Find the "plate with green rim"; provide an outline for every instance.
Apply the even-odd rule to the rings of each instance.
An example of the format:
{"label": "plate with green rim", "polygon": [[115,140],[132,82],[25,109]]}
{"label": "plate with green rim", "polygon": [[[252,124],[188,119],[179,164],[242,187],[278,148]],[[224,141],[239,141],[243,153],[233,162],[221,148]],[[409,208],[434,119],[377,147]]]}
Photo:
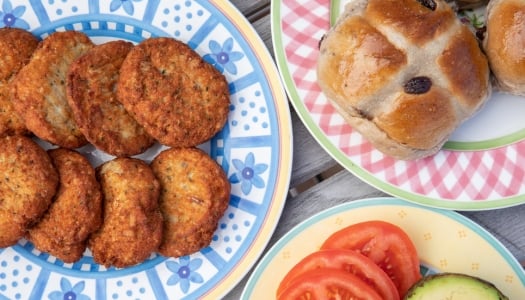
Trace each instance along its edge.
{"label": "plate with green rim", "polygon": [[[272,4],[272,33],[275,56],[283,81],[291,102],[298,115],[312,135],[329,154],[345,168],[369,184],[389,194],[421,204],[439,208],[461,210],[486,210],[518,205],[525,202],[525,152],[525,123],[520,113],[525,110],[525,102],[523,97],[494,92],[481,111],[464,123],[452,135],[441,151],[434,156],[414,161],[399,161],[384,155],[372,147],[361,135],[351,128],[335,110],[322,93],[316,82],[316,67],[319,41],[343,10],[344,5],[350,1],[274,0]],[[484,8],[463,11],[457,16],[476,26],[483,26]]]}

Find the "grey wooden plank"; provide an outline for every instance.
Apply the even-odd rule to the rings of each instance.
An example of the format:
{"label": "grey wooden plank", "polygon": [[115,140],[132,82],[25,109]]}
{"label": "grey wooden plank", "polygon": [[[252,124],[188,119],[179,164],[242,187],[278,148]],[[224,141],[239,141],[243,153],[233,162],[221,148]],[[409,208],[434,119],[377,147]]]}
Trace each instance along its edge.
{"label": "grey wooden plank", "polygon": [[265,7],[270,6],[271,0],[230,0],[230,1],[233,5],[237,7],[238,10],[246,16],[250,17],[249,16],[254,14],[261,10]]}
{"label": "grey wooden plank", "polygon": [[[338,164],[332,158],[319,144],[313,137],[297,115],[293,107],[290,105],[294,139],[293,143],[294,153],[292,171],[292,176],[290,184],[293,187],[309,180],[324,171]],[[252,24],[259,35],[273,56],[273,48],[270,25],[270,14]]]}
{"label": "grey wooden plank", "polygon": [[[388,195],[368,185],[350,173],[344,170],[321,182],[294,198],[288,197],[281,219],[262,256],[283,236],[294,227],[311,216],[325,209],[347,202],[360,199],[378,197],[388,197]],[[520,261],[525,260],[525,210],[525,205],[494,210],[459,212],[474,221],[495,237]],[[239,299],[246,283],[253,270],[253,268],[228,295],[226,299]]]}
{"label": "grey wooden plank", "polygon": [[[295,197],[288,196],[280,221],[263,254],[279,239],[287,232],[302,221],[322,210],[346,202],[365,198],[387,196],[388,195],[370,186],[346,170],[340,170],[334,175],[322,181],[316,181],[310,186]],[[476,222],[494,236],[520,261],[525,261],[525,205],[515,206],[515,207],[484,211],[469,211],[460,213]],[[291,111],[294,139],[294,152],[291,183],[292,187],[308,182],[318,174],[334,168],[337,164],[315,140],[291,107]],[[273,49],[270,26],[271,19],[269,15],[257,17],[252,24],[273,56]],[[251,269],[244,279],[226,295],[225,299],[239,299],[245,284],[251,273]],[[248,12],[253,15],[253,5],[260,5],[259,1],[250,1],[238,0],[233,2],[241,11]]]}
{"label": "grey wooden plank", "polygon": [[[278,225],[267,246],[261,257],[285,234],[295,226],[306,219],[319,212],[339,204],[357,199],[386,196],[387,195],[364,183],[355,176],[344,170],[323,181],[295,197],[288,197]],[[239,299],[242,293],[244,287],[253,269],[249,272],[229,294],[224,299]]]}
{"label": "grey wooden plank", "polygon": [[292,175],[290,186],[293,187],[306,181],[337,164],[319,144],[312,136],[292,108],[292,116],[293,136],[294,134],[293,143],[294,150],[293,154]]}
{"label": "grey wooden plank", "polygon": [[[295,112],[294,108],[290,106],[293,130],[294,140],[293,148],[294,148],[292,177],[290,184],[292,187],[307,181],[324,171],[338,164],[336,163],[311,135]],[[271,55],[273,55],[272,41],[270,23],[270,14],[267,15],[255,21],[252,25],[267,47]],[[238,2],[240,11],[246,11],[249,6],[242,1],[231,1],[236,5]],[[260,1],[259,7],[263,7],[265,2],[268,2],[269,8],[269,1]],[[249,3],[254,1],[245,1]]]}

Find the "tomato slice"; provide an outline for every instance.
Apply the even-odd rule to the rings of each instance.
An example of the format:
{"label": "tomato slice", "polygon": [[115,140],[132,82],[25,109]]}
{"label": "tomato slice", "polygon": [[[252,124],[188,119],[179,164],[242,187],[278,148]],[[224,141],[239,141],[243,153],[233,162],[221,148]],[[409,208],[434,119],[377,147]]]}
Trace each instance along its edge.
{"label": "tomato slice", "polygon": [[357,251],[368,257],[387,273],[396,286],[400,296],[403,297],[411,286],[421,278],[419,266],[419,260],[415,246],[408,235],[399,227],[388,222],[374,220],[354,224],[349,226],[334,233],[326,239],[321,249],[347,249]]}
{"label": "tomato slice", "polygon": [[384,300],[399,300],[400,298],[396,286],[386,273],[369,258],[355,251],[340,249],[329,249],[327,250],[322,250],[311,253],[300,261],[291,269],[288,272],[281,282],[277,291],[277,295],[281,294],[284,289],[289,286],[291,282],[305,272],[312,270],[325,268],[342,270],[351,273],[373,288]]}
{"label": "tomato slice", "polygon": [[370,286],[356,276],[345,271],[337,269],[322,268],[307,271],[301,274],[290,282],[288,286],[277,296],[277,300],[303,299],[314,300],[327,299],[356,300],[360,299],[367,300],[382,300],[381,296]]}

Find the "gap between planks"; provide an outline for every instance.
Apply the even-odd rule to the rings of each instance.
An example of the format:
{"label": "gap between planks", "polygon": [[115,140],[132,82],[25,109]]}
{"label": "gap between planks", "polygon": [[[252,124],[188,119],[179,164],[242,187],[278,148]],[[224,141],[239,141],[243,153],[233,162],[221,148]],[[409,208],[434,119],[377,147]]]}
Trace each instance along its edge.
{"label": "gap between planks", "polygon": [[345,169],[341,165],[337,164],[314,176],[309,179],[290,188],[288,193],[289,197],[293,198],[319,183],[327,179]]}
{"label": "gap between planks", "polygon": [[248,21],[253,24],[255,22],[270,14],[271,6],[271,2],[269,1],[259,1],[258,3],[254,5],[244,12],[244,14]]}

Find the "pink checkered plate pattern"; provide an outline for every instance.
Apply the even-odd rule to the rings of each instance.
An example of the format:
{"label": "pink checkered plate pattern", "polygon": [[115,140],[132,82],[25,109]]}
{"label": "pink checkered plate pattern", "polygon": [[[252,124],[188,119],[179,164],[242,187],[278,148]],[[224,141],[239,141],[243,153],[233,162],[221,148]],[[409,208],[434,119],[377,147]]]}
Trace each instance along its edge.
{"label": "pink checkered plate pattern", "polygon": [[[321,146],[337,161],[348,170],[369,184],[392,195],[420,204],[444,209],[463,210],[484,210],[502,208],[525,203],[525,126],[521,114],[525,109],[524,98],[495,92],[482,110],[453,133],[443,149],[434,156],[414,161],[400,161],[382,154],[347,124],[325,97],[316,82],[316,69],[319,41],[337,15],[334,11],[342,10],[343,1],[315,0],[272,0],[272,30],[275,58],[291,102],[302,121]],[[483,21],[483,10],[464,11],[462,17],[471,21]]]}

